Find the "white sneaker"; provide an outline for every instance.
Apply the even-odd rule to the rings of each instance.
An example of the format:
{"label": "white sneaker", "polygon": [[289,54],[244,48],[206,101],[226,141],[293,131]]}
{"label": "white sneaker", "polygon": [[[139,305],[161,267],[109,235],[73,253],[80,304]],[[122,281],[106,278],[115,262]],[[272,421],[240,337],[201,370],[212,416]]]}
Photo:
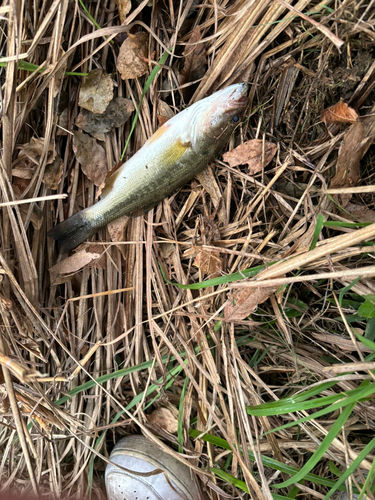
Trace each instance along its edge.
{"label": "white sneaker", "polygon": [[[141,435],[133,435],[121,439],[115,446],[110,455],[110,460],[129,470],[134,471],[134,474],[126,472],[111,464],[106,465],[105,480],[108,500],[198,500],[200,497],[189,468],[168,454],[162,451],[151,442]],[[148,476],[138,476],[137,472],[147,473],[159,468],[166,472]],[[168,482],[165,476],[168,476]],[[168,483],[172,483],[173,487]]]}

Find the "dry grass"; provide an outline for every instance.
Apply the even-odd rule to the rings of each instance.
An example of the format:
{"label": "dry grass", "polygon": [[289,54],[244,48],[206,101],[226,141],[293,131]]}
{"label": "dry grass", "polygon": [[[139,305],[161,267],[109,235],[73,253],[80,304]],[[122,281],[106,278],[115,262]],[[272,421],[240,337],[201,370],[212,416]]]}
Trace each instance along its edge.
{"label": "dry grass", "polygon": [[[142,433],[192,468],[209,498],[270,498],[276,494],[323,499],[330,486],[307,478],[293,488],[273,489],[291,475],[260,458],[260,454],[301,470],[342,413],[342,408],[295,427],[264,433],[312,412],[292,413],[293,406],[278,414],[252,415],[250,407],[276,400],[332,380],[332,386],[323,386],[322,398],[364,387],[374,379],[371,343],[363,344],[355,335],[372,332],[369,318],[355,312],[368,294],[375,295],[373,252],[375,225],[349,225],[363,220],[338,207],[349,190],[353,203],[362,207],[370,223],[374,204],[373,153],[370,148],[361,162],[361,178],[355,191],[348,183],[329,189],[341,143],[348,128],[330,124],[329,131],[320,120],[320,111],[344,98],[361,116],[374,113],[374,1],[293,1],[293,10],[282,0],[221,0],[205,4],[169,2],[133,2],[133,9],[121,27],[115,2],[86,2],[89,16],[79,2],[58,0],[29,3],[10,2],[1,7],[2,77],[1,239],[0,434],[0,475],[3,489],[33,490],[60,496],[87,495],[91,490],[103,497],[102,473],[114,441],[129,433]],[[142,217],[130,219],[121,227],[122,241],[113,243],[106,229],[81,248],[100,254],[100,258],[52,283],[49,269],[62,260],[46,233],[57,222],[94,202],[96,187],[85,178],[72,151],[72,133],[78,110],[78,92],[84,76],[64,76],[65,71],[85,73],[102,66],[113,76],[117,95],[129,97],[138,106],[147,77],[124,82],[116,72],[119,34],[148,30],[150,71],[168,48],[174,55],[167,58],[145,97],[125,157],[135,152],[158,127],[157,100],[165,100],[175,111],[219,88],[240,80],[252,83],[247,118],[226,147],[230,149],[254,137],[279,145],[274,161],[254,177],[241,167],[230,167],[218,158],[211,169]],[[357,404],[310,472],[334,482],[360,455],[373,436],[375,411],[373,398]],[[210,67],[189,93],[176,87],[183,51],[188,52],[191,32],[199,24]],[[228,322],[224,312],[238,290],[273,289],[271,296],[243,319]],[[20,186],[11,179],[20,146],[35,137],[45,140],[32,177]],[[177,287],[168,283],[197,284],[208,278],[193,262],[199,250],[218,258],[223,279],[214,286]],[[109,168],[119,161],[132,124],[106,134],[104,146]],[[63,160],[63,178],[54,192],[43,183],[50,142]],[[149,421],[150,412],[166,406],[180,426],[173,435]],[[347,486],[363,484],[368,472],[374,470],[370,453],[348,479]],[[59,116],[64,108],[68,108],[67,133],[60,131]],[[266,265],[256,277],[241,279],[244,270]],[[24,61],[46,71],[25,71]],[[232,476],[214,473],[214,465]],[[238,272],[237,282],[224,277]],[[351,284],[345,296],[339,292]]]}

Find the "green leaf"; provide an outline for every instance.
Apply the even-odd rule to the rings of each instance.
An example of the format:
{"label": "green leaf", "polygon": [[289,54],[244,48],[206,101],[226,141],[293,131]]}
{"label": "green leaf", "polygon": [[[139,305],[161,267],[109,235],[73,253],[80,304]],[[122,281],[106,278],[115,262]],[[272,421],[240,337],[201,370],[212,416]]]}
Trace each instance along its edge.
{"label": "green leaf", "polygon": [[375,305],[371,302],[367,300],[362,304],[361,304],[358,310],[358,314],[361,316],[365,318],[374,318],[375,316]]}
{"label": "green leaf", "polygon": [[358,340],[364,345],[375,352],[375,342],[361,335],[357,332],[354,330],[353,330]]}
{"label": "green leaf", "polygon": [[367,301],[371,302],[371,303],[375,304],[375,295],[373,294],[366,294],[368,295],[364,295],[363,298]]}
{"label": "green leaf", "polygon": [[360,277],[358,277],[355,279],[348,285],[341,290],[339,296],[339,303],[341,307],[344,295],[345,294],[362,278]]}
{"label": "green leaf", "polygon": [[371,341],[374,341],[375,339],[375,318],[372,318],[367,321],[365,332],[365,338]]}

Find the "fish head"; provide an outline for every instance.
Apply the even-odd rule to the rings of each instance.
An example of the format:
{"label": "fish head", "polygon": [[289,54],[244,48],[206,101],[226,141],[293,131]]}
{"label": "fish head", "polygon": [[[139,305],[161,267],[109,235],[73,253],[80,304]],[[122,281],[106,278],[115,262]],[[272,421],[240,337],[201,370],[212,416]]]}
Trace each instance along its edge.
{"label": "fish head", "polygon": [[245,83],[238,83],[220,90],[196,104],[197,108],[194,112],[191,142],[193,150],[197,152],[216,150],[224,144],[240,121],[248,102],[247,94],[249,86]]}

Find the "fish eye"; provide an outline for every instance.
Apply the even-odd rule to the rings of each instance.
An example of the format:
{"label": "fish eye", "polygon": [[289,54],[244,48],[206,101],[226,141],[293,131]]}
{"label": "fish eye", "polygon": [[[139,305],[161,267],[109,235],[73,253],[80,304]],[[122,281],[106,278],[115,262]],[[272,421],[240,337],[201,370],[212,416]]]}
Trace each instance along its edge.
{"label": "fish eye", "polygon": [[237,123],[239,121],[239,117],[240,116],[237,115],[233,116],[232,121],[233,123]]}

